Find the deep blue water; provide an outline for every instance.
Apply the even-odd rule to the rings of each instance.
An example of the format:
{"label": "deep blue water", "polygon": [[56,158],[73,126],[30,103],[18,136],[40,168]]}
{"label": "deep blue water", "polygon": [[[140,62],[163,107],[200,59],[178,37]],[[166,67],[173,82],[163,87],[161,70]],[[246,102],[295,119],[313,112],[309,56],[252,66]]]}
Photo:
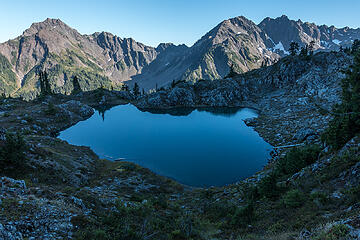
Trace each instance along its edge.
{"label": "deep blue water", "polygon": [[236,109],[218,110],[214,112],[186,109],[173,111],[171,114],[142,112],[132,105],[121,105],[106,111],[104,121],[101,114],[95,114],[87,120],[80,122],[74,126],[60,133],[59,138],[67,141],[71,144],[89,146],[101,157],[111,159],[124,158],[128,161],[134,162],[161,175],[167,176],[189,186],[220,186],[232,183],[250,176],[261,169],[267,162],[271,148],[252,128],[246,126],[242,120],[248,118],[256,116],[256,112],[250,109]]}

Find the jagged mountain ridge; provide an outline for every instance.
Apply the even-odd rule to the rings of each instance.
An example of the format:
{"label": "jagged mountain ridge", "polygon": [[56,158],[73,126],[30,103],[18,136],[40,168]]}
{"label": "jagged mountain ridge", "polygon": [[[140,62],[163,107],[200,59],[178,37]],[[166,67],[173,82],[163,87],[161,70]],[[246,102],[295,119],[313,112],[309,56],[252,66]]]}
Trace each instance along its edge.
{"label": "jagged mountain ridge", "polygon": [[296,21],[290,19],[284,15],[275,19],[267,17],[258,26],[277,44],[279,48],[283,47],[285,51],[288,50],[292,41],[298,42],[300,46],[304,46],[312,41],[316,42],[314,48],[317,50],[339,50],[340,46],[349,47],[352,45],[353,40],[360,38],[360,28],[352,29],[348,27],[340,28],[339,29],[333,26],[329,26],[323,25],[319,26],[314,23],[302,22],[300,19]]}
{"label": "jagged mountain ridge", "polygon": [[189,47],[185,45],[161,44],[156,48],[144,45],[130,38],[121,38],[105,32],[83,35],[78,32],[58,19],[48,19],[39,23],[35,23],[20,36],[4,43],[0,44],[0,91],[31,99],[38,95],[39,87],[36,72],[41,69],[47,69],[50,75],[52,88],[57,92],[70,93],[72,89],[71,77],[75,75],[79,77],[81,86],[85,90],[91,90],[101,86],[116,87],[122,82],[126,81],[130,84],[137,82],[143,88],[148,89],[167,85],[174,80],[186,80],[194,82],[200,79],[214,79],[223,78],[229,71],[231,64],[239,72],[246,72],[260,67],[264,65],[270,65],[286,54],[292,40],[297,41],[301,46],[313,40],[317,43],[316,49],[323,50],[337,50],[340,46],[349,46],[354,39],[360,38],[360,29],[327,27],[303,22],[290,20],[285,16],[276,19],[266,18],[258,25],[242,16],[223,21],[197,41],[193,46]]}
{"label": "jagged mountain ridge", "polygon": [[[244,17],[237,17],[222,22],[206,34],[191,47],[187,48],[182,46],[172,47],[173,51],[170,54],[164,50],[164,55],[160,54],[148,67],[145,67],[143,73],[132,78],[137,82],[146,88],[151,88],[155,87],[153,79],[155,79],[159,86],[167,84],[173,80],[182,80],[195,81],[199,79],[216,79],[223,78],[229,71],[232,64],[238,72],[246,72],[253,69],[261,67],[265,62],[269,65],[275,62],[279,59],[279,55],[267,49],[274,46],[267,35],[254,23]],[[184,51],[178,51],[180,47]],[[177,52],[177,54],[172,53]]]}
{"label": "jagged mountain ridge", "polygon": [[99,33],[95,33],[91,35],[82,35],[58,19],[48,19],[39,23],[35,23],[20,36],[14,39],[1,44],[0,47],[0,54],[2,65],[6,65],[12,77],[7,79],[10,87],[1,89],[8,92],[15,91],[17,95],[26,95],[30,98],[37,94],[36,91],[39,87],[38,81],[35,73],[42,68],[48,71],[52,81],[52,87],[55,91],[63,93],[70,93],[72,88],[71,77],[75,75],[80,78],[83,90],[90,90],[101,86],[116,85],[123,81],[129,80],[131,76],[140,73],[142,68],[156,58],[158,52],[153,48],[137,42],[129,37],[124,39],[105,32]]}

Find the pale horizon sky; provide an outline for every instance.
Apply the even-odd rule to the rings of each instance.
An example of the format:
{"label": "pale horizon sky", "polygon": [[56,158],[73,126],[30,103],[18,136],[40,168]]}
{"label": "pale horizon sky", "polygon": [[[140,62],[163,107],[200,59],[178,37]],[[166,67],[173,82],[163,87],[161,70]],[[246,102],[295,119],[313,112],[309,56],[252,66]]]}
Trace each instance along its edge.
{"label": "pale horizon sky", "polygon": [[141,43],[154,47],[163,42],[171,42],[175,44],[185,44],[190,46],[197,40],[222,21],[234,17],[243,15],[257,24],[266,17],[276,18],[284,14],[294,20],[300,19],[305,22],[313,22],[319,25],[325,24],[329,26],[333,25],[339,28],[347,26],[354,28],[360,28],[359,12],[360,6],[360,0],[326,1],[319,0],[315,1],[311,0],[295,1],[284,0],[272,1],[259,0],[255,1],[231,0],[226,1],[210,0],[185,0],[181,1],[161,0],[117,0],[100,1],[90,0],[67,0],[57,1],[35,0],[30,1],[26,0],[2,0],[0,13],[0,43],[18,36],[34,22],[40,22],[48,18],[59,18],[71,27],[76,29],[82,34],[91,34],[95,32],[108,31],[122,38],[130,37]]}

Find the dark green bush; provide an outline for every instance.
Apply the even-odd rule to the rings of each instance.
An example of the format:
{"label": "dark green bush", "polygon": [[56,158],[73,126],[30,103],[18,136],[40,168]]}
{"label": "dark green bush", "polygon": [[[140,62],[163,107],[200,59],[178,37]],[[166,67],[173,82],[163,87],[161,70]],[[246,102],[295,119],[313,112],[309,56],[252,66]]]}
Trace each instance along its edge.
{"label": "dark green bush", "polygon": [[277,186],[278,175],[273,172],[271,172],[268,176],[264,177],[258,184],[258,191],[260,195],[261,196],[266,197],[270,199],[274,199],[278,198],[281,193],[281,189]]}
{"label": "dark green bush", "polygon": [[330,202],[330,199],[328,195],[322,192],[315,192],[310,195],[310,199],[313,201],[318,201],[320,204],[324,205]]}
{"label": "dark green bush", "polygon": [[105,90],[102,86],[101,88],[99,88],[95,90],[94,91],[94,95],[93,95],[95,99],[96,102],[100,102],[105,94]]}
{"label": "dark green bush", "polygon": [[304,193],[299,190],[295,189],[296,190],[291,190],[286,193],[283,198],[283,202],[285,206],[291,208],[295,208],[299,207],[303,205],[306,199]]}
{"label": "dark green bush", "polygon": [[347,202],[350,204],[354,204],[358,202],[360,198],[360,185],[356,186],[355,186],[346,191],[347,197]]}
{"label": "dark green bush", "polygon": [[331,240],[346,239],[346,238],[349,234],[349,227],[343,224],[337,224],[339,225],[335,225],[327,232],[323,232],[319,235],[314,238],[316,240]]}
{"label": "dark green bush", "polygon": [[249,188],[245,189],[246,193],[246,198],[250,201],[257,201],[255,200],[259,199],[260,195],[259,190],[256,186],[250,186]]}
{"label": "dark green bush", "polygon": [[58,111],[54,104],[53,103],[49,103],[46,110],[45,109],[45,114],[51,116],[51,115],[55,115]]}
{"label": "dark green bush", "polygon": [[[116,239],[129,240],[152,239],[159,239],[158,236],[167,236],[171,239],[202,239],[195,234],[197,226],[194,222],[193,218],[182,214],[175,214],[170,217],[160,214],[158,210],[156,210],[150,201],[143,204],[138,203],[132,204],[125,204],[120,201],[116,204],[116,210],[98,213],[100,215],[96,218],[96,222],[91,222],[87,219],[80,218],[73,222],[79,229],[75,235],[75,239]],[[164,240],[169,238],[160,238]],[[147,237],[152,236],[151,239]],[[89,222],[88,226],[85,225]],[[180,238],[185,236],[185,238]]]}
{"label": "dark green bush", "polygon": [[212,203],[204,208],[204,212],[210,220],[217,221],[231,216],[235,213],[236,207],[233,203],[226,201],[218,201],[213,203]]}
{"label": "dark green bush", "polygon": [[249,202],[246,206],[238,208],[237,208],[230,221],[231,225],[240,226],[245,226],[251,223],[255,218],[255,211],[254,204],[253,202]]}
{"label": "dark green bush", "polygon": [[299,148],[295,148],[291,150],[287,153],[285,157],[280,158],[278,162],[277,161],[276,169],[277,173],[281,175],[285,175],[297,173],[299,171],[303,168],[315,162],[318,158],[318,156],[320,152],[321,151],[319,146],[317,145],[310,145],[303,147]]}
{"label": "dark green bush", "polygon": [[346,237],[348,234],[350,229],[349,228],[349,227],[343,224],[339,224],[334,226],[331,228],[331,233],[337,237],[339,238],[342,237]]}
{"label": "dark green bush", "polygon": [[17,169],[22,168],[26,159],[24,151],[26,150],[26,144],[23,137],[20,133],[11,133],[7,132],[5,136],[5,141],[1,147],[0,148],[0,166],[1,170],[13,169]]}

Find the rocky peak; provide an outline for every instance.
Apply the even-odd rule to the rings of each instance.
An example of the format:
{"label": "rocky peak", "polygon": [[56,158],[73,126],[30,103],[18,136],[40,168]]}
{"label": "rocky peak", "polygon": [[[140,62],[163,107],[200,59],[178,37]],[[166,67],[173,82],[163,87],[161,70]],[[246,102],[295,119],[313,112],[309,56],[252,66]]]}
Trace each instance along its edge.
{"label": "rocky peak", "polygon": [[96,41],[100,47],[101,47],[104,49],[108,49],[115,50],[115,49],[117,45],[122,43],[123,40],[119,37],[113,35],[113,34],[106,32],[100,32],[102,33],[98,33],[94,34]]}
{"label": "rocky peak", "polygon": [[160,52],[165,50],[171,47],[172,47],[176,46],[172,43],[160,43],[156,48],[156,50]]}
{"label": "rocky peak", "polygon": [[237,37],[235,36],[243,34],[246,35],[253,34],[253,33],[261,31],[256,25],[256,24],[242,16],[238,16],[240,17],[237,17],[226,20],[223,21],[210,31],[198,41],[198,42],[194,44],[197,45],[204,42],[210,42],[213,44],[218,44],[223,42],[230,38]]}
{"label": "rocky peak", "polygon": [[52,31],[50,32],[57,31],[61,31],[65,33],[74,32],[78,33],[77,32],[76,30],[70,27],[63,22],[59,19],[55,19],[47,18],[47,19],[41,22],[33,23],[28,29],[24,31],[23,35],[26,36],[30,36],[35,34],[41,31]]}

